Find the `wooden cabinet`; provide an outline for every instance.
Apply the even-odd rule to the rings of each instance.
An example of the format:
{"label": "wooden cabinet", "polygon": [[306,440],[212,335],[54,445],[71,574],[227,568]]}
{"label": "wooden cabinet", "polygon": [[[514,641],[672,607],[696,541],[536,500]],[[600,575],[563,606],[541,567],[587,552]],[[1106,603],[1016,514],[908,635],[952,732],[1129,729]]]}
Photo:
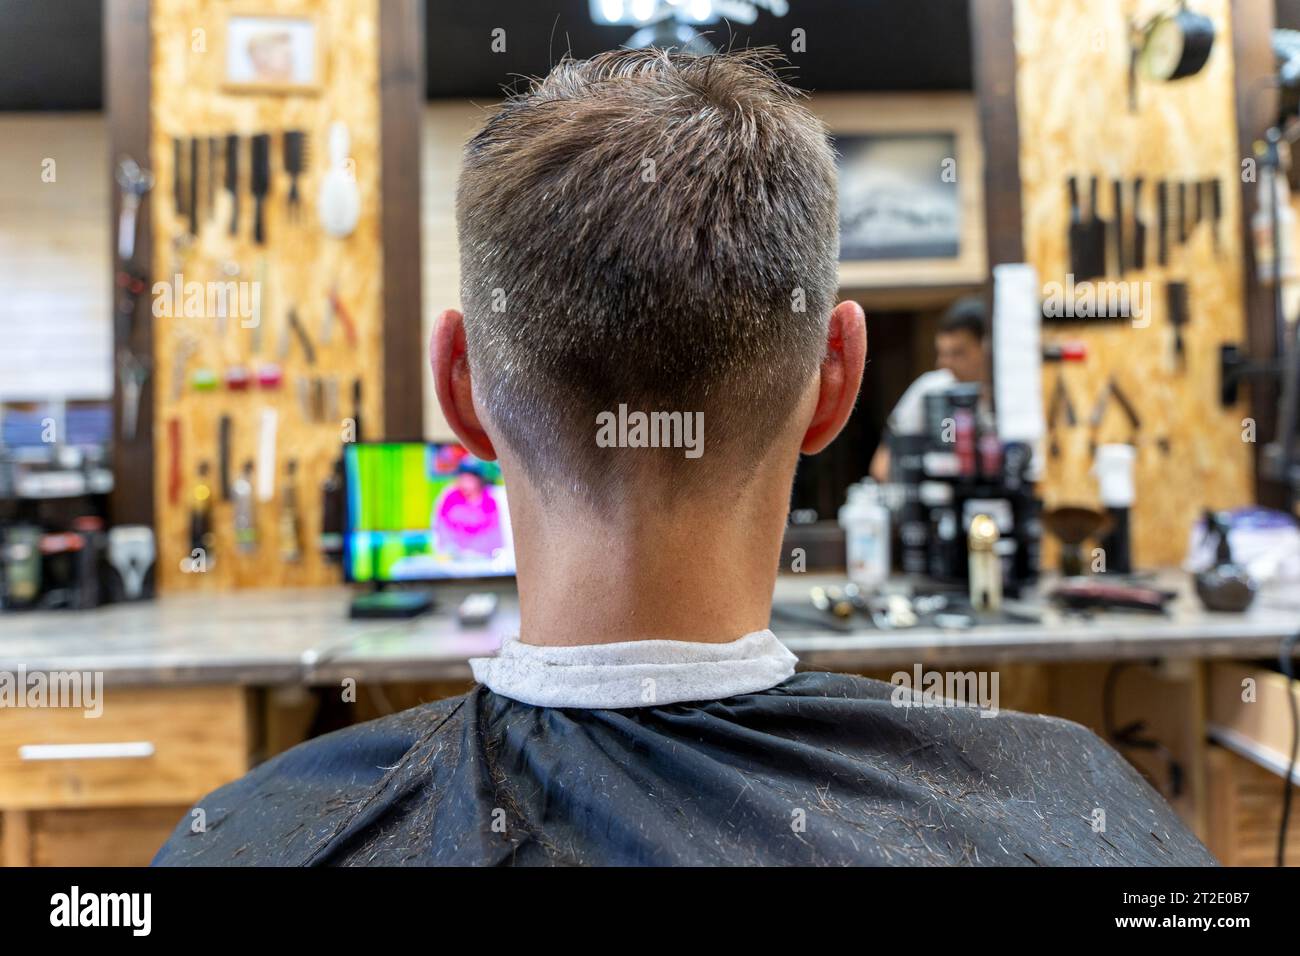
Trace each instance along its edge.
{"label": "wooden cabinet", "polygon": [[[1290,752],[1293,730],[1288,693],[1300,693],[1300,687],[1278,672],[1247,663],[1217,662],[1210,665],[1208,735],[1214,743],[1209,748],[1210,823],[1207,844],[1225,866],[1275,866],[1276,850],[1282,813],[1283,783]],[[1293,792],[1285,862],[1287,866],[1300,866],[1300,792]]]}
{"label": "wooden cabinet", "polygon": [[[1209,749],[1210,823],[1207,845],[1224,866],[1275,866],[1282,805],[1282,777],[1222,747],[1212,745]],[[1300,866],[1300,794],[1293,797],[1292,814],[1288,829],[1285,864],[1289,867]]]}
{"label": "wooden cabinet", "polygon": [[248,771],[255,735],[250,692],[238,687],[109,688],[104,691],[102,716],[86,717],[81,709],[13,708],[0,710],[0,860],[6,865],[141,865],[147,863],[188,807],[202,796]]}

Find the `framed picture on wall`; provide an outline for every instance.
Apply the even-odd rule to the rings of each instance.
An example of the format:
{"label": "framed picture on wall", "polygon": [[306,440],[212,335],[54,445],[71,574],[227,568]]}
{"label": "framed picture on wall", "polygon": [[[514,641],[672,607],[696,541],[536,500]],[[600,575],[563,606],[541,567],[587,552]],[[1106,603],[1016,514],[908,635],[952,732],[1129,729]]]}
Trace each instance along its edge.
{"label": "framed picture on wall", "polygon": [[974,101],[969,97],[946,94],[873,95],[855,94],[815,96],[812,105],[830,127],[836,151],[839,182],[840,278],[843,289],[899,288],[982,283],[985,278],[986,263],[983,206],[983,167]]}
{"label": "framed picture on wall", "polygon": [[313,94],[320,90],[322,49],[316,20],[310,17],[236,14],[228,18],[225,39],[225,87],[232,92]]}

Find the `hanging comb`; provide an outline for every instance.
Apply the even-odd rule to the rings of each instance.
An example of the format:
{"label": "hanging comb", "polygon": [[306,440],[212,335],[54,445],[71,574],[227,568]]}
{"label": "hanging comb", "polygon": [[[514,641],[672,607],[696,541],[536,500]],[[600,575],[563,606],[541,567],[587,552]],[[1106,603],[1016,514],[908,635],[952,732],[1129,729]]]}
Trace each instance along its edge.
{"label": "hanging comb", "polygon": [[252,136],[251,144],[250,191],[254,198],[254,239],[257,244],[264,245],[266,241],[265,218],[265,200],[270,188],[270,134],[263,133]]}
{"label": "hanging comb", "polygon": [[285,172],[290,176],[290,186],[288,196],[288,209],[291,219],[298,220],[300,213],[300,197],[298,183],[299,176],[304,172],[309,152],[309,142],[306,131],[301,130],[286,130],[283,135],[283,151]]}

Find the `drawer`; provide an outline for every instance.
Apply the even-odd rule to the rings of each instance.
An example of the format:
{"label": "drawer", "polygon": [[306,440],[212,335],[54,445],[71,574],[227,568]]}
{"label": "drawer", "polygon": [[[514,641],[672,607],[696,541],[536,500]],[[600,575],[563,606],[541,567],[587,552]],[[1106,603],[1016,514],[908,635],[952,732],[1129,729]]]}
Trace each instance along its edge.
{"label": "drawer", "polygon": [[147,866],[186,812],[187,806],[167,807],[82,809],[32,811],[8,811],[0,816],[16,823],[23,843],[19,846],[10,846],[8,857],[0,856],[0,864],[17,867],[38,866],[89,867]]}
{"label": "drawer", "polygon": [[104,688],[102,716],[87,719],[81,710],[46,708],[0,708],[0,811],[49,808],[186,805],[248,771],[252,740],[249,694],[240,687],[118,688]]}
{"label": "drawer", "polygon": [[[1291,747],[1292,724],[1288,698],[1288,679],[1282,674],[1256,665],[1233,662],[1216,662],[1210,665],[1208,722],[1210,736],[1217,742],[1271,769],[1280,777],[1284,774]],[[1243,701],[1244,681],[1254,681],[1255,701]]]}

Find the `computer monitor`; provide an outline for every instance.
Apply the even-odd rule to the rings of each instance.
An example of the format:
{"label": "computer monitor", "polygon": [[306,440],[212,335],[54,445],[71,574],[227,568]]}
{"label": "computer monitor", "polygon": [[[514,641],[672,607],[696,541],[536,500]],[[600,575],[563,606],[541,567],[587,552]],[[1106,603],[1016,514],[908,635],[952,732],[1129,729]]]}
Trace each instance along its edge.
{"label": "computer monitor", "polygon": [[456,443],[352,443],[345,446],[346,520],[344,531],[344,569],[348,581],[377,584],[502,577],[515,574],[515,558],[504,485],[498,464],[477,459]]}

